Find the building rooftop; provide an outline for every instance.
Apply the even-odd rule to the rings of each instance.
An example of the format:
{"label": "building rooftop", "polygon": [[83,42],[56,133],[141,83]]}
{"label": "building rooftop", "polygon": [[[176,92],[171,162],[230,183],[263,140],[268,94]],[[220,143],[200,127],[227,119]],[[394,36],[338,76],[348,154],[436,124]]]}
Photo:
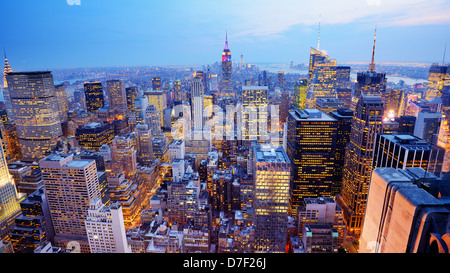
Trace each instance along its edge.
{"label": "building rooftop", "polygon": [[289,112],[293,118],[297,121],[335,121],[337,120],[333,118],[324,112],[321,111],[316,109],[308,109],[302,110],[297,109],[289,111]]}
{"label": "building rooftop", "polygon": [[426,150],[431,149],[434,145],[418,137],[408,134],[380,134],[381,137],[383,137],[396,144],[406,148],[409,150]]}
{"label": "building rooftop", "polygon": [[286,153],[282,147],[280,146],[261,145],[257,145],[254,147],[255,157],[257,162],[273,162],[286,163],[290,163],[290,161]]}

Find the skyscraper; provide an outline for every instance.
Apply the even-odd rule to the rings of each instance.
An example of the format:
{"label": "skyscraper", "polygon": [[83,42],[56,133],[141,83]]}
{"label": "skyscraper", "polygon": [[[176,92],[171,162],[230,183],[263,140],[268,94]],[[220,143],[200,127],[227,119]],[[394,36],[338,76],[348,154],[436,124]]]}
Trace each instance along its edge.
{"label": "skyscraper", "polygon": [[90,150],[95,150],[97,153],[103,144],[110,145],[114,137],[114,132],[113,125],[109,123],[105,122],[91,122],[82,127],[80,125],[76,130],[75,136],[80,146]]}
{"label": "skyscraper", "polygon": [[5,60],[3,74],[3,95],[5,103],[9,123],[14,123],[14,118],[11,104],[10,95],[8,89],[8,84],[7,79],[6,77],[8,73],[13,72],[13,71],[10,65],[6,56],[6,51],[4,51]]}
{"label": "skyscraper", "polygon": [[334,187],[335,187],[333,196],[341,191],[343,170],[345,159],[346,147],[350,140],[351,131],[353,116],[353,111],[346,109],[339,109],[336,111],[330,113],[330,116],[337,120],[337,130],[335,155],[334,174]]}
{"label": "skyscraper", "polygon": [[242,120],[241,127],[237,130],[242,130],[242,140],[250,140],[265,141],[267,137],[268,103],[268,86],[242,86]]}
{"label": "skyscraper", "polygon": [[140,124],[136,125],[135,129],[136,137],[136,149],[137,153],[136,158],[137,162],[142,165],[151,165],[154,160],[153,146],[152,139],[152,132],[148,125],[144,123],[145,124]]}
{"label": "skyscraper", "polygon": [[414,128],[414,135],[420,138],[425,140],[430,143],[437,144],[438,137],[442,118],[442,113],[433,111],[428,111],[424,110],[419,112],[417,118]]}
{"label": "skyscraper", "polygon": [[153,77],[152,80],[152,89],[155,90],[162,90],[161,78],[159,77]]}
{"label": "skyscraper", "polygon": [[372,167],[373,148],[376,134],[381,133],[383,129],[382,124],[384,105],[380,96],[370,96],[362,95],[358,102],[352,124],[350,140],[346,150],[341,193],[336,199],[343,211],[348,232],[356,241],[359,237],[365,210],[366,201]]}
{"label": "skyscraper", "polygon": [[430,100],[437,97],[441,97],[443,92],[445,80],[446,78],[446,74],[450,74],[450,70],[449,66],[442,65],[438,64],[435,63],[430,66],[428,78],[427,87],[425,98],[426,100]]}
{"label": "skyscraper", "polygon": [[68,120],[68,114],[69,108],[67,94],[66,90],[64,86],[65,85],[57,85],[55,86],[56,96],[58,103],[59,114],[61,122],[67,122]]}
{"label": "skyscraper", "polygon": [[308,90],[306,108],[315,108],[315,102],[317,98],[336,98],[336,87],[337,67],[337,63],[335,59],[331,59],[327,54],[322,51],[318,49],[311,48],[310,57],[308,76]]}
{"label": "skyscraper", "polygon": [[203,110],[204,106],[203,102],[204,88],[203,80],[199,77],[195,77],[192,81],[191,86],[191,105],[192,111],[191,109],[193,123],[193,127],[196,128],[202,128],[203,126]]}
{"label": "skyscraper", "polygon": [[252,153],[252,171],[254,179],[254,195],[253,204],[255,219],[255,248],[256,252],[285,252],[286,245],[289,197],[290,165],[291,163],[283,148],[279,146],[277,147],[262,145],[254,145]]}
{"label": "skyscraper", "polygon": [[[127,87],[126,89],[127,103],[128,109],[131,113],[135,113],[135,100],[138,96],[139,98],[139,91],[137,86],[130,86],[132,87]],[[145,112],[145,109],[144,110]]]}
{"label": "skyscraper", "polygon": [[[8,170],[8,166],[6,160],[3,150],[4,149],[0,149],[0,241],[3,240],[13,225],[14,223],[14,218],[19,215],[21,211],[19,203],[19,199],[17,193],[16,186]],[[0,141],[0,147],[4,144]]]}
{"label": "skyscraper", "polygon": [[232,76],[232,67],[231,52],[229,48],[228,49],[228,45],[227,34],[226,36],[225,47],[222,53],[222,80],[220,93],[220,98],[227,97],[233,97],[234,95],[233,91]]}
{"label": "skyscraper", "polygon": [[415,136],[404,134],[377,134],[375,139],[373,161],[373,168],[388,167],[398,169],[405,169],[411,167],[419,167],[439,177],[441,176],[442,166],[444,158],[445,150],[426,141]]}
{"label": "skyscraper", "polygon": [[125,88],[124,83],[120,80],[108,80],[107,83],[108,100],[109,104],[109,109],[116,119],[123,120],[128,112],[127,100]]}
{"label": "skyscraper", "polygon": [[25,160],[38,160],[49,154],[53,148],[57,146],[58,142],[62,141],[62,131],[57,98],[52,74],[48,71],[44,72],[12,72],[7,75],[8,89],[10,96],[21,152]]}
{"label": "skyscraper", "polygon": [[101,195],[95,160],[91,159],[73,159],[73,155],[52,154],[40,160],[39,165],[41,169],[52,219],[55,229],[55,245],[65,249],[70,241],[76,241],[80,246],[82,252],[89,252],[89,248],[85,224],[85,220],[88,214],[88,209],[91,201],[95,199],[100,199]]}
{"label": "skyscraper", "polygon": [[133,134],[127,134],[119,136],[115,136],[111,144],[111,161],[116,163],[120,163],[123,167],[124,173],[127,179],[131,179],[135,175],[137,170],[136,151],[134,145],[135,140]]}
{"label": "skyscraper", "polygon": [[355,86],[355,95],[358,99],[362,95],[371,95],[384,96],[386,89],[386,83],[387,81],[385,73],[381,73],[375,72],[375,67],[374,58],[375,52],[376,32],[376,28],[375,30],[373,47],[372,56],[372,60],[369,66],[370,66],[369,71],[363,72],[357,72],[357,82]]}
{"label": "skyscraper", "polygon": [[144,92],[144,97],[145,95],[148,99],[148,104],[150,105],[154,105],[157,110],[159,111],[161,124],[164,124],[163,119],[163,112],[167,107],[167,100],[166,93],[162,90],[154,90],[152,91],[148,91]]}
{"label": "skyscraper", "polygon": [[91,82],[85,82],[84,85],[84,90],[86,102],[86,107],[88,112],[95,113],[99,110],[97,109],[104,107],[104,99],[103,90],[101,82],[95,82],[89,81]]}
{"label": "skyscraper", "polygon": [[304,198],[328,197],[333,196],[334,182],[334,166],[337,132],[337,120],[322,112],[315,109],[295,110],[290,110],[287,122],[287,135],[286,152],[289,157],[291,164],[290,205],[290,215],[296,215],[298,206],[300,206]]}
{"label": "skyscraper", "polygon": [[295,109],[304,110],[306,106],[307,88],[307,80],[299,80],[294,86],[293,106]]}
{"label": "skyscraper", "polygon": [[9,240],[12,243],[15,253],[33,253],[38,246],[43,243],[52,241],[54,236],[53,227],[44,189],[42,188],[27,196],[27,198],[20,202],[21,210],[21,214],[15,220],[15,225],[11,230],[9,236]]}

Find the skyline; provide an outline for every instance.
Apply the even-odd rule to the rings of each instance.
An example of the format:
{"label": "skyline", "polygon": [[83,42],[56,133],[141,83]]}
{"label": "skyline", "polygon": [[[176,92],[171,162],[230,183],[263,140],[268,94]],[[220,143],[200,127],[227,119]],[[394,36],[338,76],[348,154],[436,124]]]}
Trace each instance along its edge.
{"label": "skyline", "polygon": [[393,3],[380,0],[354,1],[348,0],[337,3],[326,1],[246,1],[242,3],[234,0],[219,4],[201,0],[189,3],[181,1],[165,1],[161,3],[152,3],[137,1],[89,1],[85,0],[73,1],[64,0],[35,2],[21,0],[0,3],[1,10],[7,11],[0,21],[3,26],[12,26],[3,28],[0,42],[15,70],[47,70],[88,67],[176,65],[200,65],[220,62],[220,53],[225,45],[225,33],[227,33],[233,61],[238,62],[242,53],[246,63],[308,63],[310,47],[317,48],[320,22],[320,49],[325,51],[339,63],[358,62],[370,64],[374,31],[377,27],[377,45],[374,63],[392,62],[397,63],[442,63],[445,45],[450,39],[450,34],[447,30],[450,25],[450,2],[441,0],[429,1],[397,1]]}

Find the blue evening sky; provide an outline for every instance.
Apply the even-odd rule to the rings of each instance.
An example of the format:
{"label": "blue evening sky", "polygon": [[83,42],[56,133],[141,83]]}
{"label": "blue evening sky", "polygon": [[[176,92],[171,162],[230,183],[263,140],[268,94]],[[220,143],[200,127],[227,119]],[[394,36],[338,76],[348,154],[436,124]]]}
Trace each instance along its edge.
{"label": "blue evening sky", "polygon": [[310,47],[317,47],[319,21],[321,22],[320,35],[320,49],[324,50],[339,63],[350,62],[370,62],[374,30],[377,26],[376,62],[418,62],[423,63],[442,62],[445,43],[448,44],[447,56],[450,61],[450,0],[440,0],[261,0],[253,1],[247,0],[163,0],[0,0],[0,47],[6,48],[8,60],[15,71],[83,67],[157,65],[194,65],[211,64],[220,60],[226,30],[233,59],[238,62],[242,53],[245,62],[256,63],[270,62],[275,63],[308,63]]}

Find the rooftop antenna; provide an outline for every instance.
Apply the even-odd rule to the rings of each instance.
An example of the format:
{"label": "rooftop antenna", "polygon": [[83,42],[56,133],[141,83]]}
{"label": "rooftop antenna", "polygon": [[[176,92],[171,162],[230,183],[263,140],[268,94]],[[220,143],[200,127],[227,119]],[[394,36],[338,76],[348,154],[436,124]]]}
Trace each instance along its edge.
{"label": "rooftop antenna", "polygon": [[227,34],[227,29],[226,31],[226,38],[225,45],[225,49],[228,49],[228,45]]}
{"label": "rooftop antenna", "polygon": [[376,26],[375,28],[374,39],[373,46],[372,59],[370,65],[370,72],[373,72],[375,67],[374,59],[375,51],[376,35]]}

